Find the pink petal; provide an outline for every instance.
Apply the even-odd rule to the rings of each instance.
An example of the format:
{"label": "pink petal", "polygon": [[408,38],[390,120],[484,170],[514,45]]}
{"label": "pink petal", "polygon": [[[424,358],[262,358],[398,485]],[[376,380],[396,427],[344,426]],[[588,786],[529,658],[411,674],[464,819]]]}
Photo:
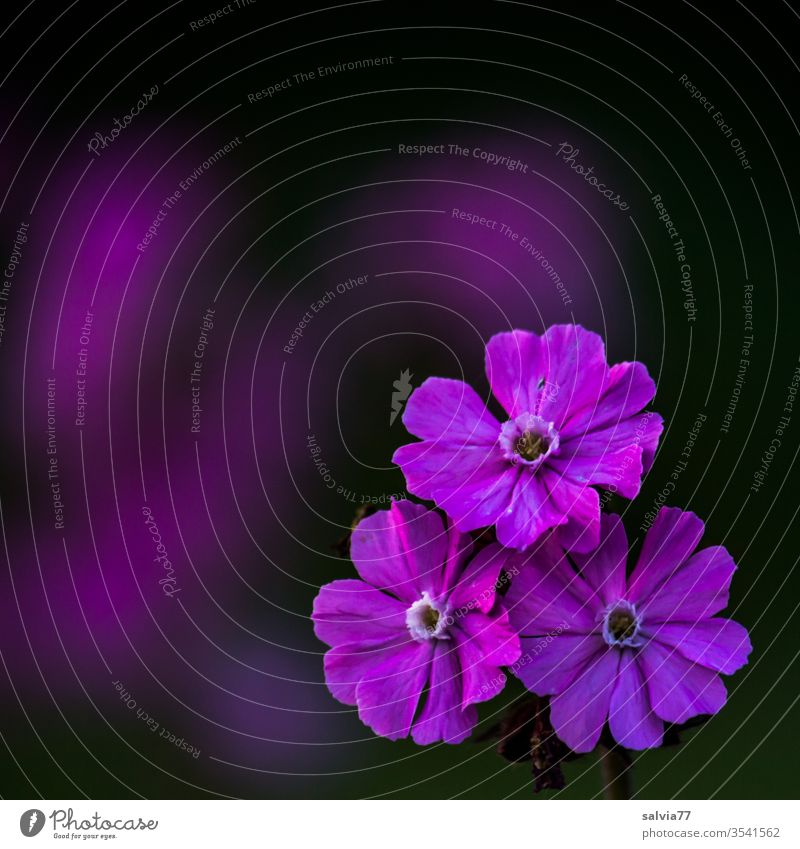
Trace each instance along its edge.
{"label": "pink petal", "polygon": [[[477,702],[489,700],[503,689],[507,676],[500,670],[499,665],[512,662],[519,656],[519,641],[515,633],[506,622],[500,620],[494,621],[480,614],[471,614],[462,621],[468,625],[451,628],[450,632],[457,651],[462,674],[462,708]],[[478,618],[477,622],[469,622],[473,617]]]}
{"label": "pink petal", "polygon": [[459,532],[449,516],[446,521],[448,544],[444,566],[436,592],[436,596],[442,596],[455,586],[464,569],[465,564],[469,562],[474,550],[474,547],[471,536]]}
{"label": "pink petal", "polygon": [[649,595],[687,560],[699,543],[704,531],[704,524],[694,513],[682,511],[678,508],[662,507],[646,535],[638,562],[632,573],[629,583],[629,599],[637,604],[646,600]]}
{"label": "pink petal", "polygon": [[323,586],[314,601],[312,616],[316,637],[331,646],[357,642],[365,643],[385,643],[393,639],[407,640],[405,617],[407,606],[390,596],[375,589],[360,580],[336,580]]}
{"label": "pink petal", "polygon": [[404,601],[415,602],[425,590],[433,592],[444,564],[447,550],[447,538],[441,518],[434,512],[408,501],[395,501],[389,510],[380,511],[362,520],[353,532],[351,540],[351,557],[360,577],[375,588],[389,591]]}
{"label": "pink petal", "polygon": [[747,663],[747,658],[752,648],[747,630],[737,622],[720,618],[713,618],[695,622],[668,622],[647,630],[648,634],[662,643],[675,649],[687,659],[721,673],[732,674]]}
{"label": "pink petal", "polygon": [[590,553],[572,553],[572,559],[586,582],[597,592],[604,605],[611,604],[626,596],[626,566],[628,551],[628,541],[622,521],[618,515],[604,513],[601,518],[601,529],[598,547]]}
{"label": "pink petal", "polygon": [[553,632],[552,634],[536,637],[521,637],[521,657],[513,664],[511,669],[528,690],[542,696],[556,694],[567,689],[589,663],[595,661],[599,653],[605,653],[607,646],[600,635],[575,635]]}
{"label": "pink petal", "polygon": [[600,337],[578,325],[552,325],[546,332],[542,342],[542,355],[547,363],[547,392],[543,393],[538,413],[546,420],[555,422],[556,429],[561,430],[574,412],[597,404],[607,369],[604,344]]}
{"label": "pink petal", "polygon": [[510,625],[507,612],[500,607],[490,616],[480,613],[474,612],[456,619],[455,626],[478,652],[484,664],[495,666],[509,666],[520,657],[520,641],[516,632]]}
{"label": "pink petal", "polygon": [[379,735],[394,740],[408,736],[420,697],[428,680],[433,652],[433,641],[416,642],[412,640],[412,644],[392,654],[378,666],[372,669],[361,679],[356,688],[356,698],[360,719]]}
{"label": "pink petal", "polygon": [[535,473],[530,473],[523,469],[513,490],[510,504],[496,522],[496,532],[498,541],[504,546],[523,550],[533,543],[546,531],[555,526],[566,522],[566,517],[553,503],[540,477]]}
{"label": "pink petal", "polygon": [[525,412],[533,412],[536,408],[540,392],[547,375],[547,358],[542,356],[542,341],[540,337],[530,332],[517,330],[497,334],[490,339],[486,347],[486,372],[493,394],[512,418]]}
{"label": "pink petal", "polygon": [[582,552],[591,551],[597,548],[600,537],[600,520],[601,516],[599,494],[589,486],[577,485],[564,477],[557,478],[549,466],[542,476],[543,482],[549,491],[551,502],[556,509],[568,518],[558,529],[557,534],[560,544],[570,552],[578,551]]}
{"label": "pink petal", "polygon": [[458,492],[472,485],[484,487],[490,486],[494,480],[508,470],[508,464],[497,445],[459,445],[443,442],[417,442],[398,447],[392,458],[392,462],[399,466],[404,474],[409,491],[425,499],[432,499],[434,490],[441,489],[450,492]]}
{"label": "pink petal", "polygon": [[651,708],[645,679],[639,667],[633,650],[626,648],[622,653],[617,679],[611,698],[609,709],[609,725],[613,737],[621,745],[634,750],[640,750],[660,746],[663,739],[663,721],[654,714]]}
{"label": "pink petal", "polygon": [[588,406],[573,412],[564,428],[572,433],[599,430],[615,425],[633,416],[646,407],[655,395],[656,387],[645,366],[639,362],[623,362],[608,368],[605,374],[599,402],[595,405]]}
{"label": "pink petal", "polygon": [[520,472],[519,467],[510,466],[503,458],[487,463],[484,467],[453,485],[444,484],[435,488],[430,497],[452,518],[459,530],[464,531],[495,524],[498,518],[508,509]]}
{"label": "pink petal", "polygon": [[478,720],[477,709],[471,705],[462,711],[461,702],[462,691],[459,666],[456,652],[451,641],[441,641],[437,640],[432,664],[431,679],[424,706],[412,728],[412,738],[419,745],[426,745],[442,740],[447,743],[456,744],[468,737]]}
{"label": "pink petal", "polygon": [[407,648],[417,644],[406,634],[405,643],[398,644],[397,638],[389,640],[385,645],[365,645],[360,642],[339,645],[327,652],[324,657],[324,667],[326,683],[333,696],[338,700],[349,705],[356,705],[356,687],[362,679],[390,658],[401,653]]}
{"label": "pink petal", "polygon": [[551,539],[525,555],[525,563],[513,580],[504,601],[514,628],[523,636],[537,636],[569,629],[571,633],[586,634],[599,631],[598,616],[602,608],[602,603],[591,588],[569,565],[560,546]]}
{"label": "pink petal", "polygon": [[642,459],[642,447],[636,444],[629,435],[634,429],[627,421],[613,429],[580,435],[566,440],[562,443],[558,454],[548,459],[548,467],[564,477],[584,486],[596,485],[612,489],[627,498],[635,498],[640,488],[643,470]]}
{"label": "pink petal", "polygon": [[609,649],[592,661],[565,691],[550,698],[550,718],[557,735],[575,752],[589,752],[596,746],[608,715],[611,695],[615,685],[620,658],[620,651]]}
{"label": "pink petal", "polygon": [[693,556],[652,591],[640,606],[641,611],[651,623],[677,619],[692,621],[708,618],[726,607],[728,603],[730,581],[736,569],[733,559],[724,547],[716,546],[703,549]]}
{"label": "pink petal", "polygon": [[698,714],[716,714],[726,702],[726,689],[718,674],[710,669],[693,663],[674,650],[663,645],[652,639],[639,652],[637,657],[642,671],[646,678],[650,702],[656,715],[668,722],[681,723]]}
{"label": "pink petal", "polygon": [[497,544],[493,544],[485,547],[469,562],[462,575],[449,584],[453,588],[449,598],[449,604],[452,611],[468,606],[487,614],[494,605],[496,596],[495,589],[501,569],[509,563],[514,563],[517,555]]}
{"label": "pink petal", "polygon": [[500,424],[487,409],[486,405],[470,386],[460,381],[434,377],[428,379],[411,394],[402,417],[403,422],[409,432],[424,440],[450,443],[456,446],[468,444],[493,444],[498,438]]}

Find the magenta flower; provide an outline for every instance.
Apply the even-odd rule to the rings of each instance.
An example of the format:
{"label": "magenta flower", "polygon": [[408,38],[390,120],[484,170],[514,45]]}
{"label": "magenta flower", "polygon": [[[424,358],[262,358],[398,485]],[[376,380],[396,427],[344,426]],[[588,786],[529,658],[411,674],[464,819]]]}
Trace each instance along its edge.
{"label": "magenta flower", "polygon": [[461,381],[430,377],[411,395],[402,419],[409,431],[424,441],[400,447],[392,458],[405,475],[409,492],[433,501],[453,518],[460,531],[496,524],[497,539],[504,545],[523,550],[549,529],[558,526],[561,544],[576,551],[589,551],[598,546],[601,504],[595,485],[632,499],[639,491],[642,473],[650,467],[662,428],[662,417],[650,412],[638,415],[655,395],[655,386],[644,365],[637,362],[607,366],[602,338],[576,325],[551,326],[543,336],[520,330],[494,335],[486,346],[486,371],[491,389],[509,418],[499,423],[473,389]]}
{"label": "magenta flower", "polygon": [[710,547],[693,554],[704,532],[704,524],[694,513],[662,507],[644,541],[640,557],[630,577],[626,579],[627,538],[619,516],[603,516],[600,546],[592,554],[571,555],[573,566],[564,552],[549,540],[533,553],[505,596],[512,623],[521,635],[522,655],[513,670],[531,692],[551,696],[550,718],[557,735],[575,751],[585,752],[595,747],[607,719],[615,741],[633,750],[655,747],[662,743],[664,722],[681,723],[698,714],[716,714],[726,702],[726,689],[718,673],[732,674],[746,663],[751,647],[746,629],[734,621],[713,616],[727,605],[729,585],[736,565],[723,547]]}
{"label": "magenta flower", "polygon": [[419,744],[463,741],[477,722],[476,702],[487,700],[504,688],[505,676],[498,667],[512,663],[520,655],[519,640],[508,624],[508,615],[496,597],[495,586],[509,553],[496,544],[485,548],[473,557],[471,539],[444,525],[439,515],[411,502],[401,501],[362,520],[351,535],[351,557],[362,580],[338,580],[323,586],[315,600],[312,618],[317,637],[332,647],[323,658],[327,684],[333,695],[344,704],[357,705],[360,719],[380,735],[393,740],[410,735]]}

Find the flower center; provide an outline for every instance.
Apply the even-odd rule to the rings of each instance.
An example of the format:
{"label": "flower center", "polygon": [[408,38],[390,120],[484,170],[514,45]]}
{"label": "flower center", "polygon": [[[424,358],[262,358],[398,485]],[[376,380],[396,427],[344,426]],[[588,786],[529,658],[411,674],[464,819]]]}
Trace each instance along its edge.
{"label": "flower center", "polygon": [[450,639],[446,632],[447,620],[443,610],[436,606],[426,590],[420,598],[407,609],[406,616],[406,624],[411,635],[415,640],[420,641],[435,639]]}
{"label": "flower center", "polygon": [[546,452],[549,447],[549,442],[545,437],[534,432],[525,430],[518,438],[514,447],[514,452],[525,460],[533,461]]}
{"label": "flower center", "polygon": [[549,456],[557,452],[559,445],[559,437],[553,422],[549,422],[537,415],[525,412],[515,418],[509,420],[502,425],[499,440],[505,458],[514,464],[520,464],[537,467]]}
{"label": "flower center", "polygon": [[634,647],[643,644],[639,635],[640,627],[640,617],[637,615],[635,605],[625,600],[621,599],[608,607],[604,614],[603,629],[603,637],[608,645]]}

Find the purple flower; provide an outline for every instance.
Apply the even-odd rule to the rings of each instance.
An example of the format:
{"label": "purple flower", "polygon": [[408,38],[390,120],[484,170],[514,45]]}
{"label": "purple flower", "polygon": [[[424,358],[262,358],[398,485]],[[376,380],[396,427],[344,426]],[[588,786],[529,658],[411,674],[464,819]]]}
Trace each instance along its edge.
{"label": "purple flower", "polygon": [[734,621],[713,616],[727,605],[729,585],[736,565],[723,547],[710,547],[694,553],[704,531],[704,524],[694,513],[662,507],[644,541],[640,557],[630,577],[626,578],[627,538],[619,516],[603,516],[600,546],[592,554],[567,554],[550,539],[528,557],[529,562],[516,577],[506,597],[512,623],[521,635],[522,655],[513,670],[531,692],[551,696],[551,722],[558,736],[578,753],[594,748],[607,719],[612,736],[622,745],[635,750],[656,747],[662,743],[664,722],[681,723],[698,714],[715,714],[726,702],[726,689],[718,673],[732,674],[746,663],[751,647],[746,629]]}
{"label": "purple flower", "polygon": [[472,557],[472,541],[449,526],[446,530],[439,515],[411,502],[401,501],[362,520],[351,535],[351,557],[362,580],[338,580],[322,587],[314,603],[313,618],[316,636],[332,647],[324,657],[325,679],[333,695],[344,704],[357,705],[360,719],[380,735],[393,740],[411,735],[417,744],[463,741],[477,722],[476,702],[487,700],[502,690],[506,677],[498,667],[512,663],[520,655],[519,641],[508,622],[508,615],[496,597],[496,582],[509,553],[497,545],[488,546]]}
{"label": "purple flower", "polygon": [[424,441],[399,447],[393,458],[405,475],[409,491],[440,506],[463,531],[496,524],[497,538],[503,545],[523,550],[549,529],[558,526],[561,544],[576,551],[590,551],[598,545],[601,503],[595,485],[632,499],[639,491],[642,473],[650,467],[662,428],[662,418],[654,413],[637,414],[652,400],[656,388],[644,365],[637,362],[607,366],[602,338],[576,325],[551,326],[543,336],[520,330],[494,335],[486,346],[486,371],[491,389],[509,418],[499,423],[473,389],[461,381],[430,377],[412,394],[402,418],[408,430]]}

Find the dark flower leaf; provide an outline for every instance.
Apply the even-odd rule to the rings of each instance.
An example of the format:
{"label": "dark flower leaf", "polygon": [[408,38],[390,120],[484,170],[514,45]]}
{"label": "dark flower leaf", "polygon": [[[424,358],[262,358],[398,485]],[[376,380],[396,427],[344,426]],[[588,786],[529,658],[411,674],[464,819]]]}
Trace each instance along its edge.
{"label": "dark flower leaf", "polygon": [[497,752],[512,763],[530,762],[534,781],[534,792],[562,789],[565,785],[565,778],[561,766],[562,761],[571,760],[581,756],[571,750],[556,736],[549,719],[549,699],[532,696],[512,704],[499,723],[486,731],[479,740],[498,739]]}

